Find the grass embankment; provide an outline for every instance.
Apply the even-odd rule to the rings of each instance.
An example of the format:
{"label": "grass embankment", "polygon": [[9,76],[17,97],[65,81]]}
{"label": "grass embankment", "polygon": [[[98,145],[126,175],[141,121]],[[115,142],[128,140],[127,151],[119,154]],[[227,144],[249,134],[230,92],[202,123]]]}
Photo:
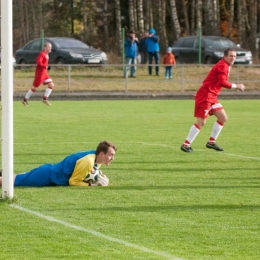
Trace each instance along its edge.
{"label": "grass embankment", "polygon": [[[73,66],[69,67],[64,65],[64,67],[57,67],[53,66],[49,73],[55,84],[55,91],[58,92],[114,92],[149,92],[153,93],[164,92],[175,92],[196,91],[205,77],[211,67],[204,65],[199,66],[195,65],[183,66],[179,65],[173,69],[173,80],[165,80],[164,75],[164,67],[160,66],[160,76],[148,76],[147,65],[143,66],[139,65],[137,68],[136,78],[131,78],[125,79],[123,76],[122,66],[108,65],[102,67]],[[231,71],[229,80],[234,83],[240,82],[245,84],[247,91],[259,90],[259,79],[260,71],[258,66],[234,66]],[[28,68],[20,70],[14,70],[14,92],[24,92],[31,86],[34,74],[34,68]],[[43,91],[44,89],[40,87],[39,91]]]}

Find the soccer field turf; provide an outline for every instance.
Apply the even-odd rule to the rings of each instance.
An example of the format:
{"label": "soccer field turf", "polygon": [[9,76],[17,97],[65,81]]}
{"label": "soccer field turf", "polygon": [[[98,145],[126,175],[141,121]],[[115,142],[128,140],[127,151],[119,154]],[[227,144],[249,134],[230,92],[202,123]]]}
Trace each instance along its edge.
{"label": "soccer field turf", "polygon": [[109,187],[56,187],[34,188],[14,188],[14,203],[0,202],[0,217],[1,229],[0,242],[1,248],[0,259],[120,259],[181,259],[185,260],[202,259],[230,259],[235,260],[260,259],[259,243],[260,239],[260,180],[259,171],[260,167],[259,100],[229,100],[221,101],[229,118],[216,142],[226,150],[218,153],[205,147],[216,118],[210,117],[193,144],[194,153],[188,154],[181,151],[180,147],[194,122],[193,113],[193,101],[173,100],[158,100],[156,101],[53,101],[51,108],[39,102],[29,102],[29,107],[23,107],[21,102],[14,102],[14,173],[24,172],[45,163],[54,163],[63,159],[66,155],[83,150],[95,149],[100,140],[109,140],[117,145],[118,150],[113,164],[101,168],[111,181]]}

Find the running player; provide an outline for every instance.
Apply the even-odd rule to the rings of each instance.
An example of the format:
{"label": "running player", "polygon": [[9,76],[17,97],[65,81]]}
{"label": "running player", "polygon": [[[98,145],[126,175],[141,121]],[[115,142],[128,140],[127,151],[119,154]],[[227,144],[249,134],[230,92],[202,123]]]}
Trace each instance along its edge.
{"label": "running player", "polygon": [[35,77],[34,79],[32,88],[28,91],[24,98],[22,102],[24,106],[28,106],[28,101],[31,96],[41,84],[48,85],[44,94],[42,102],[49,106],[52,104],[47,100],[50,95],[54,86],[52,80],[49,76],[47,72],[50,68],[48,65],[49,59],[49,54],[51,51],[52,47],[51,43],[47,42],[46,42],[43,49],[36,59],[36,64],[37,62],[35,73]]}
{"label": "running player", "polygon": [[244,92],[245,86],[242,84],[236,84],[228,82],[228,78],[231,66],[234,64],[236,57],[236,51],[233,49],[228,49],[224,51],[224,57],[216,64],[212,68],[205,79],[202,85],[197,92],[195,98],[195,104],[194,115],[197,119],[190,129],[189,133],[186,139],[180,149],[185,152],[193,152],[191,144],[199,133],[202,127],[204,126],[209,115],[214,115],[217,117],[217,121],[214,123],[212,131],[209,139],[206,145],[207,148],[216,150],[217,151],[223,151],[224,149],[216,144],[216,141],[224,125],[227,120],[227,116],[223,107],[217,99],[222,87],[229,89],[238,89]]}

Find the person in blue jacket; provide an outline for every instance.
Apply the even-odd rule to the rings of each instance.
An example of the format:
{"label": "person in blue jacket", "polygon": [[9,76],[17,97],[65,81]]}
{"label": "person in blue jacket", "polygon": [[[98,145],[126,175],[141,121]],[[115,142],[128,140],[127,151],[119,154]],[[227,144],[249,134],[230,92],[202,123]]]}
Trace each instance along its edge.
{"label": "person in blue jacket", "polygon": [[131,64],[130,77],[136,77],[136,68],[138,52],[138,48],[139,42],[137,37],[136,36],[134,31],[130,31],[128,36],[125,41],[125,47],[126,65],[124,74],[125,78],[128,77],[128,72]]}
{"label": "person in blue jacket", "polygon": [[[160,49],[159,42],[159,38],[156,34],[155,28],[154,30],[153,28],[149,30],[149,34],[146,41],[146,48],[147,48],[149,64],[152,64],[153,60],[153,58],[155,59],[155,63],[158,64],[160,63],[160,58],[159,53]],[[148,71],[149,75],[152,75],[152,66],[148,66]],[[156,69],[156,75],[159,76],[159,65],[156,65],[155,71]]]}
{"label": "person in blue jacket", "polygon": [[[108,141],[101,141],[97,146],[96,150],[92,150],[84,151],[72,154],[66,157],[61,161],[57,163],[51,164],[45,164],[38,167],[27,172],[22,173],[14,175],[14,186],[31,186],[35,187],[52,186],[92,186],[91,184],[84,181],[86,177],[93,169],[93,167],[98,168],[103,164],[108,165],[114,160],[116,149],[115,145]],[[99,175],[97,181],[99,186],[107,186],[109,181],[105,175]],[[0,174],[0,187],[2,184],[2,171]]]}

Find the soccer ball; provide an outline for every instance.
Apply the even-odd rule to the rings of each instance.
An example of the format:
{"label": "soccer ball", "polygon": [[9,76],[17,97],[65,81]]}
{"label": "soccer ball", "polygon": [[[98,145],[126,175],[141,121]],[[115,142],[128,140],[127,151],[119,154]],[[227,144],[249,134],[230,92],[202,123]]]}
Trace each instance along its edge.
{"label": "soccer ball", "polygon": [[100,170],[98,168],[94,167],[93,166],[93,170],[87,174],[84,180],[82,181],[89,183],[89,182],[94,183],[96,183],[98,178],[99,173],[100,175]]}

